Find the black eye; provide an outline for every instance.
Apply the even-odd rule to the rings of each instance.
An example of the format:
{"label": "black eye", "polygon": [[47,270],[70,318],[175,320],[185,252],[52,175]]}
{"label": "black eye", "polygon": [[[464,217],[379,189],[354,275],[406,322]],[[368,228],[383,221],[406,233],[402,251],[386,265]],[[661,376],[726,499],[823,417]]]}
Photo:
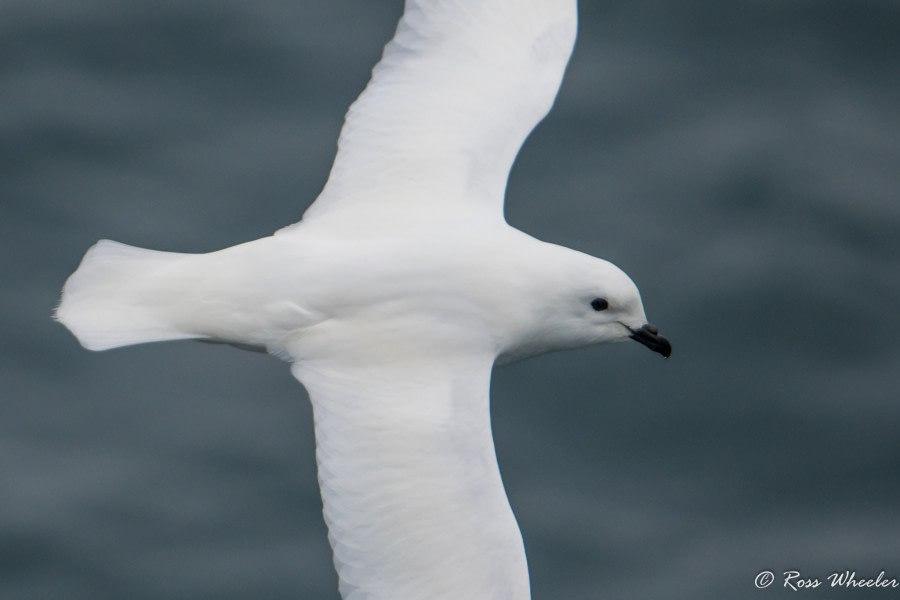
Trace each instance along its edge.
{"label": "black eye", "polygon": [[603,298],[595,298],[591,303],[592,308],[596,311],[602,311],[608,309],[609,305],[608,301]]}

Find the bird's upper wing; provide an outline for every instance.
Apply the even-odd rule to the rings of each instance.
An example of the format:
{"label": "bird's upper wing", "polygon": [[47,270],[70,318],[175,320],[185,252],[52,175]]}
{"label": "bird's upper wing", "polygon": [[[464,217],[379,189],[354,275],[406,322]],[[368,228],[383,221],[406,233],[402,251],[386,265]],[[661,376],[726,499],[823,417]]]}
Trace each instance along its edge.
{"label": "bird's upper wing", "polygon": [[330,539],[343,598],[527,598],[528,577],[521,537],[506,498],[495,457],[489,418],[488,397],[492,355],[462,353],[428,358],[424,356],[366,364],[349,358],[298,360],[291,370],[309,391],[314,410],[318,474]]}
{"label": "bird's upper wing", "polygon": [[551,108],[576,38],[576,0],[406,0],[405,11],[392,41],[388,43],[368,85],[348,111],[338,142],[338,152],[325,188],[303,217],[306,221],[331,213],[349,211],[382,215],[397,210],[414,210],[425,203],[438,203],[444,206],[470,203],[493,210],[502,218],[504,189],[512,163],[525,138]]}

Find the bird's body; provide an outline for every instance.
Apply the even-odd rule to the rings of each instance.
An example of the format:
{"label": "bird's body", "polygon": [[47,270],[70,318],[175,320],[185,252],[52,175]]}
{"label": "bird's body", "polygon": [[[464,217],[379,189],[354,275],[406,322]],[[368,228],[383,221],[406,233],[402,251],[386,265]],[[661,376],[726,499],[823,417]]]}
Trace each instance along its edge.
{"label": "bird's body", "polygon": [[552,103],[574,40],[575,1],[543,0],[475,0],[452,2],[409,0],[397,33],[366,90],[348,114],[330,181],[302,221],[264,238],[211,253],[194,255],[149,251],[104,240],[91,249],[66,284],[57,316],[88,348],[98,350],[142,342],[192,338],[265,350],[286,360],[310,394],[314,410],[320,487],[341,590],[345,599],[491,598],[520,600],[530,596],[523,542],[502,485],[491,434],[488,391],[493,364],[562,349],[632,338],[667,356],[671,346],[647,323],[638,291],[627,275],[608,262],[533,238],[507,225],[502,216],[503,191],[509,167],[523,139]]}
{"label": "bird's body", "polygon": [[[379,235],[344,238],[318,234],[314,225],[290,228],[274,235],[206,254],[159,253],[102,240],[86,257],[83,268],[66,284],[66,301],[57,312],[61,321],[70,323],[87,347],[98,351],[135,342],[119,322],[109,322],[109,305],[124,306],[150,316],[164,339],[197,338],[259,348],[290,360],[323,355],[383,357],[376,349],[389,343],[395,353],[404,348],[411,356],[439,348],[490,353],[503,361],[593,343],[593,334],[586,330],[582,345],[572,338],[577,332],[566,330],[560,315],[548,310],[542,298],[555,289],[569,291],[568,283],[584,272],[617,274],[616,267],[567,248],[542,242],[500,222],[492,224],[481,222],[476,226],[461,223],[458,228],[435,224]],[[89,286],[82,291],[82,279],[91,277],[98,253],[134,266],[128,273],[116,277],[112,286]],[[586,283],[583,296],[589,301],[595,291]],[[630,326],[641,327],[638,318]]]}

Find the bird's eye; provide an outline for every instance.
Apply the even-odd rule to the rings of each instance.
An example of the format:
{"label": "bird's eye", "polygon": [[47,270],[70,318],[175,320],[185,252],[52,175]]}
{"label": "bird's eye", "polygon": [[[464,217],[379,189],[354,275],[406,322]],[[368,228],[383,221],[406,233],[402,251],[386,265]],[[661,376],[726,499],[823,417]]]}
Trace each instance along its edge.
{"label": "bird's eye", "polygon": [[607,300],[603,298],[595,298],[591,303],[592,308],[596,311],[601,311],[605,310],[609,308],[609,304]]}

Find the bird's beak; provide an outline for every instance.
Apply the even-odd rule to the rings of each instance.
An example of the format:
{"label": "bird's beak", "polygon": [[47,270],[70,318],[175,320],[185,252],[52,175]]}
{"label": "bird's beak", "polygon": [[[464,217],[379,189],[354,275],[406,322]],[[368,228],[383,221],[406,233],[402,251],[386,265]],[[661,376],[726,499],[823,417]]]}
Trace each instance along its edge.
{"label": "bird's beak", "polygon": [[659,335],[656,327],[650,324],[646,324],[637,329],[630,329],[631,333],[630,338],[661,354],[666,358],[670,357],[671,351],[671,344],[666,338]]}

